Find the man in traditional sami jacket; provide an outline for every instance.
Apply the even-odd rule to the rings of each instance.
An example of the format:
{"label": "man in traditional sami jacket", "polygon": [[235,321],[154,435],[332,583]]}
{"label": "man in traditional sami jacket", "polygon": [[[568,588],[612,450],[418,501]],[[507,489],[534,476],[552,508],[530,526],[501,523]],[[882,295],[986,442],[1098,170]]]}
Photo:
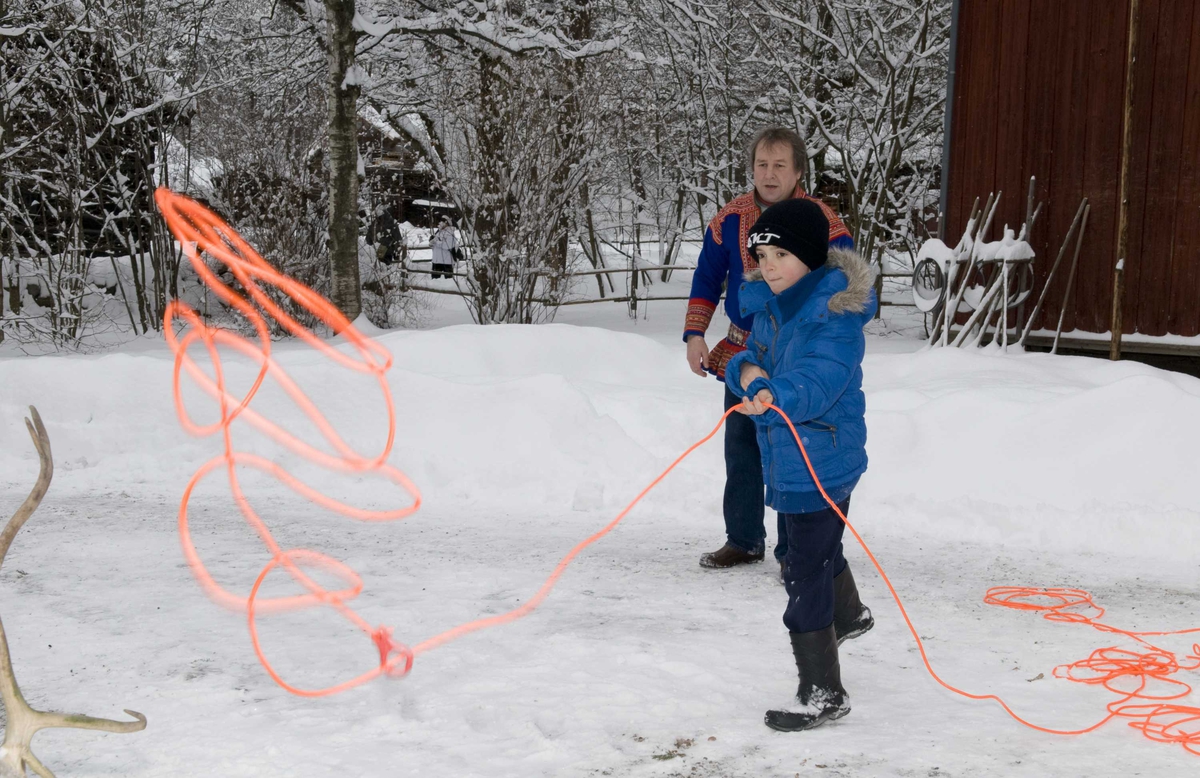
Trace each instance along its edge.
{"label": "man in traditional sami jacket", "polygon": [[[770,127],[760,131],[749,148],[755,189],[735,198],[719,211],[707,227],[691,290],[684,333],[689,367],[700,376],[711,374],[723,382],[725,366],[733,355],[742,351],[754,318],[741,315],[737,295],[744,273],[757,267],[757,261],[747,248],[748,231],[767,206],[791,198],[807,198],[820,205],[829,222],[829,247],[853,250],[854,241],[840,218],[820,201],[808,196],[800,186],[807,172],[807,152],[804,142],[795,131],[781,127]],[[719,550],[702,555],[700,565],[707,568],[725,568],[763,560],[765,547],[764,482],[754,423],[746,416],[734,413],[727,419],[725,431],[726,480],[723,503],[727,541]],[[724,288],[726,297],[725,308],[731,323],[728,336],[709,351],[704,337]],[[778,541],[773,554],[779,562],[788,551],[785,524],[777,522]],[[741,402],[726,386],[724,402],[725,411]]]}

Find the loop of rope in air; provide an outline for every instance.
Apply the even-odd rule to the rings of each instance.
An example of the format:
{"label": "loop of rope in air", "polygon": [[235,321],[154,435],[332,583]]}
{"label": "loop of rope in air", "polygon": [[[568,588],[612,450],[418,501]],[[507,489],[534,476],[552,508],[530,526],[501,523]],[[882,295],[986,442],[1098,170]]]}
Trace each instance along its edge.
{"label": "loop of rope in air", "polygon": [[[577,554],[615,529],[640,501],[693,452],[713,438],[737,407],[727,410],[709,433],[687,449],[647,486],[608,524],[573,547],[558,563],[532,598],[508,612],[463,623],[410,647],[393,639],[391,627],[371,625],[346,604],[363,590],[361,578],[346,565],[311,549],[281,549],[242,491],[236,468],[249,467],[269,474],[299,494],[326,509],[360,521],[396,521],[413,514],[422,504],[419,491],[402,472],[387,463],[395,438],[395,410],[385,374],[393,363],[386,349],[362,335],[332,304],[304,285],[275,270],[215,214],[189,198],[160,187],[154,199],[199,277],[223,302],[243,315],[255,329],[257,344],[232,331],[210,325],[193,309],[177,299],[169,304],[164,317],[166,339],[175,356],[174,391],[176,409],[184,429],[197,436],[221,434],[224,451],[197,470],[184,491],[179,514],[180,537],[187,562],[204,590],[217,604],[246,613],[254,652],[272,679],[290,693],[310,697],[333,695],[385,675],[401,677],[411,670],[415,657],[466,635],[525,617],[542,604]],[[1174,653],[1147,642],[1146,637],[1200,633],[1198,629],[1156,632],[1129,632],[1099,621],[1104,614],[1085,590],[1057,588],[995,587],[986,592],[985,603],[1041,613],[1047,620],[1083,625],[1136,642],[1143,651],[1103,647],[1086,659],[1056,668],[1053,675],[1076,682],[1103,686],[1121,697],[1108,705],[1108,715],[1086,728],[1068,730],[1043,727],[1020,716],[998,695],[969,693],[948,683],[933,669],[922,641],[894,585],[861,535],[825,492],[795,426],[777,406],[769,405],[787,424],[820,493],[853,534],[889,590],[919,650],[926,671],[945,689],[969,699],[994,701],[1016,721],[1037,731],[1064,736],[1089,733],[1120,717],[1154,741],[1179,744],[1192,754],[1200,755],[1200,709],[1174,703],[1192,692],[1191,686],[1173,677],[1178,671],[1200,669],[1200,644],[1183,663]],[[320,689],[302,689],[286,682],[273,668],[260,646],[256,615],[324,605],[332,608],[364,632],[378,649],[379,665],[348,680]],[[375,377],[387,408],[387,440],[382,450],[372,458],[354,452],[272,356],[269,328],[258,307],[296,337],[342,367]],[[225,468],[237,506],[272,555],[256,579],[248,597],[240,597],[217,584],[201,560],[190,537],[187,508],[193,490],[204,477],[217,468]],[[299,456],[338,472],[378,474],[403,488],[413,498],[410,506],[390,511],[365,511],[325,496],[268,459],[234,449],[231,426],[239,418]],[[268,375],[274,379],[314,424],[337,455],[329,454],[303,442],[248,407]],[[343,354],[285,312],[263,289],[264,284],[282,293],[350,343],[358,358]],[[218,347],[227,347],[258,364],[259,372],[249,391],[241,399],[228,393]],[[182,399],[181,370],[220,404],[220,420],[207,426],[192,421]],[[307,593],[288,597],[259,598],[258,592],[269,574],[281,566]],[[250,299],[225,284],[202,259],[204,253],[226,265]],[[303,569],[323,570],[344,583],[344,588],[328,591]],[[213,376],[203,371],[188,352],[195,343],[202,343],[213,366]],[[186,325],[182,339],[174,331],[177,317]]]}

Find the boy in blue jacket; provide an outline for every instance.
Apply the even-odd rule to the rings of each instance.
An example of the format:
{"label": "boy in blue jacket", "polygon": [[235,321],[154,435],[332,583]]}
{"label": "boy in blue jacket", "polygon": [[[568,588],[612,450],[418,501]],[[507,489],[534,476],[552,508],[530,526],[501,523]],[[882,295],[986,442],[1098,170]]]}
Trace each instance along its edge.
{"label": "boy in blue jacket", "polygon": [[822,486],[843,513],[848,513],[850,495],[867,466],[865,412],[861,365],[865,349],[863,327],[875,313],[874,270],[855,252],[828,247],[828,221],[822,209],[810,200],[792,199],[768,207],[750,230],[748,245],[758,258],[758,269],[747,273],[739,295],[743,316],[755,315],[746,350],[731,358],[726,369],[726,385],[744,400],[739,410],[755,419],[766,489],[766,503],[780,512],[790,538],[784,562],[784,580],[789,600],[783,619],[788,629],[800,680],[794,704],[766,712],[765,724],[781,732],[809,729],[850,712],[849,698],[840,681],[839,642],[861,635],[874,625],[870,611],[862,605],[842,551],[843,522],[820,494],[785,420],[767,404],[778,406],[796,426]]}

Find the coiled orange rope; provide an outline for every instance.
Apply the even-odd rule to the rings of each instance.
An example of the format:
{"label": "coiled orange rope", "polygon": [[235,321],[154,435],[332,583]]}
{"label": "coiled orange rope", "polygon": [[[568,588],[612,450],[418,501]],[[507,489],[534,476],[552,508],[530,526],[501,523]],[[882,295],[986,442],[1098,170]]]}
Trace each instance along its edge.
{"label": "coiled orange rope", "polygon": [[[1122,636],[1139,645],[1141,650],[1122,649],[1114,646],[1096,649],[1088,658],[1054,668],[1054,676],[1076,682],[1101,686],[1122,697],[1106,706],[1110,714],[1090,728],[1061,734],[1076,734],[1091,731],[1118,717],[1129,719],[1128,725],[1141,731],[1152,740],[1177,743],[1193,754],[1200,755],[1200,708],[1168,703],[1187,697],[1193,690],[1190,685],[1171,676],[1182,670],[1200,670],[1200,644],[1193,644],[1189,662],[1181,662],[1176,654],[1146,641],[1145,637],[1181,635],[1200,633],[1200,628],[1171,631],[1129,631],[1100,622],[1106,610],[1095,604],[1089,592],[1067,588],[1038,588],[1009,586],[989,588],[984,602],[1002,607],[1039,612],[1049,621],[1086,625],[1102,632]],[[1158,694],[1148,690],[1152,684],[1162,689]],[[1095,612],[1090,617],[1074,608]],[[1033,727],[1048,732],[1058,731]]]}
{"label": "coiled orange rope", "polygon": [[[385,374],[393,362],[385,349],[360,334],[338,310],[310,289],[271,268],[246,242],[209,210],[190,199],[160,187],[155,196],[161,212],[199,277],[228,305],[243,314],[258,333],[257,345],[231,331],[209,326],[191,307],[174,300],[164,315],[166,338],[175,355],[175,404],[183,427],[194,435],[222,434],[224,452],[203,465],[187,484],[180,507],[179,528],[185,557],[204,590],[220,605],[246,612],[254,651],[271,678],[290,693],[311,697],[336,694],[383,675],[402,676],[411,670],[415,657],[470,633],[511,622],[530,614],[544,601],[578,553],[613,530],[643,498],[695,450],[713,438],[736,407],[726,411],[713,429],[679,456],[626,506],[610,523],[571,548],[530,600],[505,613],[464,623],[409,648],[393,640],[391,627],[373,627],[345,603],[363,590],[360,577],[344,564],[316,551],[280,548],[247,500],[237,478],[237,466],[248,466],[271,474],[293,490],[325,508],[365,522],[399,520],[412,514],[420,507],[420,493],[402,472],[386,464],[395,438],[395,413]],[[923,643],[889,577],[859,533],[824,490],[794,425],[778,407],[768,406],[786,420],[817,488],[864,549],[895,601],[917,645],[927,671],[943,688],[972,700],[994,700],[1016,721],[1042,732],[1065,735],[1089,733],[1120,716],[1155,741],[1176,743],[1200,756],[1200,709],[1167,703],[1190,695],[1191,687],[1171,676],[1179,671],[1200,669],[1200,645],[1194,645],[1190,663],[1181,663],[1173,653],[1146,642],[1145,637],[1200,633],[1200,628],[1170,632],[1129,632],[1099,622],[1104,613],[1083,590],[1000,587],[989,590],[985,599],[989,604],[1039,612],[1049,620],[1088,625],[1100,631],[1125,636],[1147,649],[1144,653],[1111,647],[1097,650],[1088,659],[1055,669],[1056,677],[1103,686],[1122,697],[1108,706],[1109,716],[1084,729],[1064,730],[1042,727],[1019,716],[998,695],[969,693],[944,681],[932,668]],[[322,689],[302,689],[283,681],[267,659],[257,637],[256,614],[320,605],[330,606],[371,637],[379,652],[378,666],[344,682]],[[370,458],[353,451],[272,357],[268,325],[254,303],[299,338],[341,366],[376,377],[388,411],[387,439],[382,452]],[[246,599],[229,592],[216,583],[199,558],[189,533],[187,507],[193,489],[206,475],[224,466],[238,507],[272,554]],[[297,454],[338,472],[377,473],[403,487],[413,497],[411,506],[391,511],[365,511],[336,501],[307,486],[270,460],[233,449],[231,425],[239,417]],[[331,455],[304,443],[248,408],[250,402],[269,374],[316,425],[338,456]],[[343,355],[284,312],[261,288],[262,282],[277,288],[352,344],[358,359]],[[227,393],[218,348],[225,345],[259,364],[258,377],[242,399]],[[221,420],[208,426],[194,423],[183,406],[180,381],[182,370],[220,404]],[[280,566],[308,592],[300,596],[260,599],[257,595],[267,575]],[[201,259],[205,253],[227,266],[250,298],[243,297],[222,282]],[[301,568],[324,569],[345,583],[343,590],[327,591]],[[204,344],[215,371],[210,378],[187,353],[196,341]],[[174,333],[176,317],[190,326],[181,339]],[[1156,694],[1147,689],[1153,683],[1166,685],[1167,690]],[[1095,610],[1094,617],[1076,612],[1078,608]]]}
{"label": "coiled orange rope", "polygon": [[[786,422],[795,439],[809,472],[823,497],[842,520],[869,557],[893,597],[918,648],[925,668],[934,680],[947,690],[972,700],[993,700],[1018,723],[1042,732],[1061,735],[1076,735],[1094,731],[1117,717],[1132,719],[1129,724],[1153,740],[1179,744],[1192,754],[1200,755],[1200,708],[1166,703],[1188,696],[1192,690],[1188,684],[1170,677],[1175,671],[1200,669],[1200,645],[1193,645],[1192,664],[1181,664],[1173,653],[1149,644],[1143,637],[1200,633],[1200,628],[1175,631],[1151,632],[1130,632],[1098,622],[1105,610],[1096,606],[1088,592],[1076,589],[1019,587],[995,587],[987,591],[985,602],[997,606],[1041,612],[1047,620],[1089,625],[1102,632],[1124,635],[1149,649],[1141,653],[1113,647],[1098,649],[1088,659],[1055,668],[1054,676],[1082,683],[1099,684],[1123,697],[1107,706],[1109,714],[1091,726],[1074,730],[1055,729],[1034,724],[1018,714],[998,695],[970,693],[948,683],[933,669],[922,641],[889,577],[861,535],[824,490],[797,431],[788,417],[776,406],[770,405]],[[1098,613],[1091,617],[1069,610],[1082,607],[1091,608]],[[1152,683],[1167,684],[1168,691],[1157,693],[1148,690]]]}

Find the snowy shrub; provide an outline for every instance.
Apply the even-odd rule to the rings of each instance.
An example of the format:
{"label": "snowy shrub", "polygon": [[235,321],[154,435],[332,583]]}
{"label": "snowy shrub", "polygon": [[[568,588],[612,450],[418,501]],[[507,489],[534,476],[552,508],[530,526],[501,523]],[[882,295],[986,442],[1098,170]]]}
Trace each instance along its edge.
{"label": "snowy shrub", "polygon": [[[0,203],[0,257],[4,258],[3,285],[8,292],[7,307],[0,307],[0,331],[23,342],[47,342],[56,347],[78,347],[87,336],[126,322],[137,333],[157,328],[166,299],[177,292],[178,261],[150,204],[164,125],[173,120],[172,112],[158,97],[133,41],[121,32],[119,10],[106,4],[53,5],[19,2],[5,5],[0,46],[5,88],[0,125]],[[134,257],[131,279],[116,278],[115,288],[88,283],[93,264],[113,255]],[[99,304],[106,299],[119,300],[123,322],[110,320],[113,307]]]}

